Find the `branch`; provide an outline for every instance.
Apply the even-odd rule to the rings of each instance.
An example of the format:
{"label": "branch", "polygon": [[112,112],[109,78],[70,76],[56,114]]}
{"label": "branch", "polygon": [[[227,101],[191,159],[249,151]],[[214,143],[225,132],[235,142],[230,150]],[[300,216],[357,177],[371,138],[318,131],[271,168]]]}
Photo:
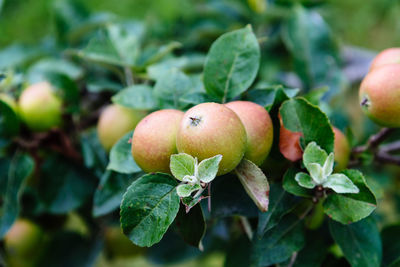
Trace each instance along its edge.
{"label": "branch", "polygon": [[382,146],[380,150],[383,152],[400,152],[400,141],[396,141],[389,144],[385,144],[387,145]]}
{"label": "branch", "polygon": [[366,151],[370,149],[374,149],[380,145],[395,129],[391,128],[383,128],[381,131],[376,134],[371,136],[367,142],[367,144],[353,148],[353,151],[352,149],[353,154],[359,154]]}
{"label": "branch", "polygon": [[400,166],[400,156],[395,156],[388,153],[384,151],[380,151],[375,155],[375,159],[379,162],[383,163],[387,163],[396,165]]}

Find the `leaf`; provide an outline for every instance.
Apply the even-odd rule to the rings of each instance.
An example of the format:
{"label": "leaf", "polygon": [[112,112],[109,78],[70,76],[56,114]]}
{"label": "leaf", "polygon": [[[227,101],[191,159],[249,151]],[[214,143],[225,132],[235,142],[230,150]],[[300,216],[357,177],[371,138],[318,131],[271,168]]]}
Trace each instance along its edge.
{"label": "leaf", "polygon": [[158,47],[148,47],[141,53],[139,58],[138,59],[138,65],[143,66],[147,66],[155,63],[159,61],[174,50],[181,47],[182,46],[179,42],[173,41],[169,43],[169,44]]}
{"label": "leaf", "polygon": [[201,242],[205,234],[206,230],[206,224],[201,205],[195,205],[187,214],[182,207],[180,208],[176,218],[175,222],[178,232],[182,237],[185,242],[192,246],[200,249],[202,247]]}
{"label": "leaf", "polygon": [[245,28],[227,33],[219,37],[212,45],[207,55],[204,70],[204,82],[206,90],[209,95],[217,97],[223,102],[237,96],[248,89],[253,82],[258,72],[260,59],[260,49],[256,38],[249,24]]}
{"label": "leaf", "polygon": [[331,30],[322,17],[317,11],[304,8],[300,5],[295,5],[291,13],[286,20],[282,28],[282,37],[285,45],[292,55],[294,59],[294,66],[297,74],[298,74],[307,90],[317,87],[329,85],[335,92],[339,89],[343,82],[343,76],[340,70],[340,59],[338,45]]}
{"label": "leaf", "polygon": [[279,106],[283,102],[297,95],[300,90],[298,89],[285,88],[281,85],[271,85],[264,88],[257,88],[247,91],[247,100],[254,102],[264,107],[269,111],[274,107]]}
{"label": "leaf", "polygon": [[101,178],[98,186],[94,194],[93,203],[93,208],[92,213],[94,217],[102,216],[107,214],[118,209],[121,203],[123,195],[130,184],[139,177],[142,173],[138,173],[134,175],[125,175],[110,171],[106,171]]}
{"label": "leaf", "polygon": [[35,47],[31,47],[19,44],[13,44],[1,50],[0,51],[0,69],[5,69],[17,67],[25,65],[30,62],[44,54],[44,51]]}
{"label": "leaf", "polygon": [[110,152],[110,160],[107,167],[108,170],[112,170],[121,173],[128,174],[140,172],[141,168],[137,165],[133,158],[131,151],[131,146],[129,141],[133,134],[133,130],[123,136],[112,148]]}
{"label": "leaf", "polygon": [[359,189],[353,183],[346,175],[338,173],[329,176],[327,181],[323,183],[323,187],[326,188],[330,188],[336,192],[337,193],[359,193]]}
{"label": "leaf", "polygon": [[399,223],[394,225],[390,225],[385,227],[381,232],[381,236],[383,247],[383,266],[398,266],[400,263],[400,244],[398,241],[400,237],[400,227]]}
{"label": "leaf", "polygon": [[316,142],[310,142],[304,151],[303,156],[303,162],[307,169],[309,164],[314,163],[319,164],[317,165],[323,166],[328,158],[328,154],[319,146],[318,146]]}
{"label": "leaf", "polygon": [[323,266],[324,261],[328,253],[328,250],[331,245],[331,239],[328,235],[327,231],[324,229],[320,229],[316,231],[310,231],[306,233],[306,240],[305,245],[302,250],[299,251],[297,255],[293,266],[296,267]]}
{"label": "leaf", "polygon": [[192,194],[191,193],[197,190],[201,189],[201,186],[197,184],[182,184],[177,186],[177,192],[178,196],[182,198],[188,197]]}
{"label": "leaf", "polygon": [[209,183],[216,177],[218,170],[220,161],[222,160],[222,155],[216,155],[216,156],[206,159],[202,160],[198,166],[198,179],[201,181],[205,183]]}
{"label": "leaf", "polygon": [[287,193],[279,184],[272,184],[270,190],[270,201],[269,210],[265,212],[260,212],[259,215],[257,230],[257,236],[260,237],[266,233],[269,230],[277,225],[283,216],[290,212],[295,206],[298,202],[296,198],[292,195]]}
{"label": "leaf", "polygon": [[154,92],[155,96],[162,100],[161,107],[166,108],[176,108],[178,109],[184,106],[180,101],[181,96],[191,91],[192,89],[192,82],[190,78],[184,73],[177,69],[172,69],[167,73],[166,73],[157,79],[156,83],[154,87]]}
{"label": "leaf", "polygon": [[4,99],[0,99],[0,136],[7,137],[17,135],[20,129],[20,120],[18,116],[11,105]]}
{"label": "leaf", "polygon": [[267,178],[260,168],[249,160],[243,159],[236,168],[235,172],[247,193],[257,206],[260,210],[264,212],[268,210],[269,200],[269,189],[270,191],[269,184]]}
{"label": "leaf", "polygon": [[46,80],[47,74],[50,73],[56,73],[61,74],[66,76],[72,80],[76,80],[82,77],[84,73],[82,68],[74,63],[70,61],[64,59],[54,58],[46,58],[40,60],[30,67],[27,74],[29,82],[32,83],[40,82]]}
{"label": "leaf", "polygon": [[311,177],[311,176],[305,173],[301,172],[300,172],[296,174],[295,179],[298,183],[301,186],[308,189],[313,189],[316,185],[316,184],[312,178]]}
{"label": "leaf", "polygon": [[134,243],[139,246],[150,246],[159,242],[178,213],[180,199],[176,192],[177,182],[170,175],[159,173],[154,174],[148,174],[143,176],[131,184],[124,195],[121,205],[120,219],[123,232]]}
{"label": "leaf", "polygon": [[377,204],[376,199],[374,195],[366,183],[364,176],[359,171],[355,170],[346,170],[342,173],[347,176],[359,190],[359,194],[329,194],[323,205],[324,211],[329,217],[344,224],[358,221],[366,217],[371,214],[373,210],[375,210]]}
{"label": "leaf", "polygon": [[300,132],[304,135],[305,146],[314,141],[324,150],[328,153],[333,152],[334,146],[334,134],[328,118],[318,107],[311,104],[302,98],[292,98],[283,103],[280,109],[280,113],[285,128],[293,132]]}
{"label": "leaf", "polygon": [[151,110],[157,108],[157,104],[156,99],[153,95],[153,92],[151,87],[147,85],[142,84],[140,85],[134,85],[126,88],[122,90],[112,97],[112,102],[119,105],[138,110]]}
{"label": "leaf", "polygon": [[87,168],[94,169],[96,176],[100,177],[104,174],[104,170],[107,166],[108,162],[108,157],[105,151],[99,141],[97,133],[97,129],[93,128],[89,130],[82,132],[80,136],[80,141],[83,160],[84,164]]}
{"label": "leaf", "polygon": [[296,175],[300,172],[294,168],[289,168],[291,169],[287,170],[284,176],[283,181],[283,188],[288,192],[294,195],[304,197],[312,197],[313,195],[312,191],[303,187],[301,187],[297,181],[295,179]]}
{"label": "leaf", "polygon": [[181,181],[182,181],[185,176],[193,176],[195,168],[196,162],[195,158],[192,157],[192,156],[185,153],[178,153],[180,154],[175,154],[171,155],[170,160],[170,168],[171,172],[175,178]]}
{"label": "leaf", "polygon": [[61,96],[65,103],[66,107],[66,111],[70,113],[75,113],[79,112],[80,107],[79,103],[80,99],[79,90],[76,83],[67,76],[66,75],[54,72],[46,72],[46,78],[52,85],[55,89],[57,93]]}
{"label": "leaf", "polygon": [[330,220],[329,223],[329,228],[332,236],[343,252],[344,255],[349,262],[354,267],[378,267],[381,265],[382,255],[382,245],[377,225],[372,218],[368,218],[356,223],[346,225]]}
{"label": "leaf", "polygon": [[317,184],[321,184],[325,181],[326,177],[323,176],[323,170],[321,166],[317,163],[309,163],[307,167],[313,181]]}
{"label": "leaf", "polygon": [[323,176],[326,177],[327,177],[332,174],[333,170],[334,162],[334,154],[332,153],[330,153],[323,166],[322,165],[323,171]]}
{"label": "leaf", "polygon": [[255,238],[253,241],[253,245],[251,259],[252,266],[267,266],[283,262],[291,257],[294,252],[301,250],[305,243],[305,239],[302,225],[297,217],[293,215],[288,215],[283,218],[277,226],[266,232],[262,238]]}
{"label": "leaf", "polygon": [[248,237],[243,234],[238,238],[234,240],[229,242],[228,247],[229,245],[225,258],[224,267],[236,267],[251,266],[250,263],[250,256],[252,245]]}
{"label": "leaf", "polygon": [[17,152],[14,156],[9,166],[7,178],[4,177],[2,178],[7,180],[6,186],[4,189],[4,197],[2,200],[0,211],[0,238],[2,238],[13,224],[17,218],[19,214],[20,208],[20,198],[21,190],[22,186],[26,180],[32,173],[34,169],[35,164],[33,160],[29,155],[22,153]]}

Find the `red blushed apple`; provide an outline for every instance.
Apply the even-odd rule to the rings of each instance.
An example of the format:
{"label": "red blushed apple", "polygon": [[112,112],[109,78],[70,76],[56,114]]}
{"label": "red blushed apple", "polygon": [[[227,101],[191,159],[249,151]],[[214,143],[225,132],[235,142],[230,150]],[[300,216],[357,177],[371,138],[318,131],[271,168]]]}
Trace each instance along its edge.
{"label": "red blushed apple", "polygon": [[142,119],[136,127],[132,139],[132,154],[135,161],[145,172],[159,172],[170,173],[169,163],[170,161],[170,156],[177,153],[176,142],[176,136],[178,128],[184,113],[182,111],[170,109],[155,111]]}
{"label": "red blushed apple", "polygon": [[100,115],[98,123],[97,128],[98,135],[100,142],[106,151],[109,151],[116,142],[135,127],[144,116],[146,116],[146,112],[132,109],[121,106],[119,105],[113,104],[108,106],[104,109]]}
{"label": "red blushed apple", "polygon": [[268,112],[265,108],[255,103],[248,101],[234,101],[224,105],[231,109],[238,115],[246,129],[247,137],[247,148],[244,157],[257,165],[261,165],[268,155],[272,146],[273,138],[273,124]]}
{"label": "red blushed apple", "polygon": [[223,175],[233,170],[240,162],[243,157],[246,150],[247,141],[246,130],[238,115],[223,104],[211,103],[203,103],[193,107],[186,112],[180,124],[177,136],[177,145],[178,151],[186,153],[198,158],[199,161],[219,154],[223,156],[219,166],[219,170],[217,175]]}
{"label": "red blushed apple", "polygon": [[390,64],[400,64],[400,48],[396,47],[394,48],[389,48],[384,50],[377,55],[372,62],[370,67],[370,71],[372,71],[382,66]]}

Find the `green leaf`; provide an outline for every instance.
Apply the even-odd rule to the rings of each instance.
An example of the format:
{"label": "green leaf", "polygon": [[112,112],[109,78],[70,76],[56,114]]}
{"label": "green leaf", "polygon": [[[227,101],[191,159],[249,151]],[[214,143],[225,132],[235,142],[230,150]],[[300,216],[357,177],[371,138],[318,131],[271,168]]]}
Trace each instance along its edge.
{"label": "green leaf", "polygon": [[156,99],[153,94],[152,88],[150,86],[142,84],[144,85],[134,85],[126,88],[122,90],[112,97],[112,102],[119,105],[138,110],[151,110],[157,108],[157,103]]}
{"label": "green leaf", "polygon": [[322,166],[317,163],[309,163],[307,166],[307,170],[308,170],[313,181],[317,184],[321,184],[325,181],[326,177],[325,176],[324,178]]}
{"label": "green leaf", "polygon": [[260,210],[264,212],[268,210],[269,200],[269,189],[270,191],[269,184],[267,178],[260,168],[249,160],[243,159],[236,168],[235,172],[247,193],[257,206]]}
{"label": "green leaf", "polygon": [[329,222],[330,233],[343,252],[346,258],[353,267],[377,267],[381,266],[382,254],[382,245],[378,228],[373,219],[369,218],[349,225],[344,225],[331,220]]}
{"label": "green leaf", "polygon": [[304,248],[298,252],[293,266],[296,267],[323,266],[323,263],[328,253],[328,250],[331,245],[331,238],[327,234],[325,229],[320,229],[316,231],[310,231],[306,233],[306,242]]}
{"label": "green leaf", "polygon": [[160,173],[148,174],[143,176],[134,182],[129,187],[123,197],[120,215],[121,226],[125,235],[127,235],[134,244],[141,246],[150,246],[159,242],[178,213],[180,199],[176,192],[177,181],[168,175]]}
{"label": "green leaf", "polygon": [[381,232],[381,236],[383,247],[383,266],[398,266],[400,263],[400,244],[398,241],[400,238],[400,227],[399,223],[394,225],[386,226]]}
{"label": "green leaf", "polygon": [[61,74],[66,76],[72,80],[76,80],[82,77],[84,73],[82,68],[74,63],[70,61],[64,59],[54,58],[46,58],[40,60],[30,67],[27,74],[29,82],[32,83],[40,82],[47,79],[47,73],[56,73]]}
{"label": "green leaf", "polygon": [[201,205],[195,205],[187,214],[183,208],[180,208],[175,221],[177,228],[178,232],[182,237],[185,242],[192,246],[200,249],[202,247],[201,242],[205,234],[206,230],[206,224]]}
{"label": "green leaf", "polygon": [[33,160],[29,155],[22,153],[17,152],[14,156],[9,166],[7,178],[3,177],[1,178],[7,180],[1,206],[0,211],[0,238],[4,236],[13,224],[17,218],[19,214],[20,206],[20,195],[22,191],[21,189],[23,185],[26,180],[32,173],[34,169],[35,164]]}
{"label": "green leaf", "polygon": [[366,183],[364,176],[359,171],[355,170],[346,170],[342,173],[347,176],[359,190],[359,194],[329,194],[323,205],[324,211],[329,217],[344,224],[358,221],[370,215],[375,208],[377,203],[374,195]]}
{"label": "green leaf", "polygon": [[116,172],[128,174],[140,172],[141,168],[137,165],[133,158],[131,151],[131,146],[129,141],[133,134],[133,130],[122,137],[112,148],[110,152],[110,160],[107,169],[116,171]]}
{"label": "green leaf", "polygon": [[359,193],[359,189],[354,184],[346,175],[340,173],[336,173],[329,176],[326,182],[323,183],[323,187],[326,188],[330,188],[336,192],[337,193]]}
{"label": "green leaf", "polygon": [[337,91],[342,84],[343,80],[339,65],[340,61],[338,45],[329,27],[321,16],[317,11],[304,8],[300,5],[295,5],[290,15],[287,19],[282,28],[282,38],[287,48],[291,53],[294,59],[294,66],[297,73],[305,85],[306,89],[329,85],[333,90]]}
{"label": "green leaf", "polygon": [[188,197],[192,194],[191,193],[200,189],[201,189],[201,186],[197,184],[182,184],[177,186],[177,192],[178,196],[182,198]]}
{"label": "green leaf", "polygon": [[155,96],[162,100],[161,107],[166,108],[175,108],[179,109],[185,106],[180,101],[181,96],[188,92],[192,91],[192,80],[184,73],[177,69],[172,69],[167,73],[166,73],[157,79],[156,83],[154,87],[154,92]]}
{"label": "green leaf", "polygon": [[216,155],[216,156],[206,159],[205,159],[199,163],[198,168],[198,177],[197,177],[200,181],[205,183],[209,183],[216,177],[218,170],[220,161],[222,160],[222,155]]}
{"label": "green leaf", "polygon": [[304,98],[312,104],[318,106],[322,97],[329,91],[329,87],[325,86],[323,87],[314,89],[305,95],[304,94]]}
{"label": "green leaf", "polygon": [[72,80],[66,75],[54,72],[47,72],[45,76],[59,95],[61,96],[65,103],[66,107],[66,111],[70,113],[75,113],[79,112],[80,107],[79,103],[80,99],[79,90],[75,81]]}
{"label": "green leaf", "polygon": [[328,157],[328,154],[319,146],[318,146],[316,142],[310,142],[304,151],[303,156],[303,162],[306,168],[310,168],[307,166],[312,163],[315,163],[323,167]]}
{"label": "green leaf", "polygon": [[84,165],[88,168],[93,169],[97,177],[102,177],[104,170],[107,166],[108,162],[108,156],[101,144],[98,138],[97,132],[97,128],[91,128],[90,130],[82,132],[80,136],[80,141],[82,154]]}
{"label": "green leaf", "polygon": [[13,44],[0,50],[0,69],[5,69],[17,67],[25,65],[30,62],[44,54],[44,51],[33,46],[27,46],[19,44]]}
{"label": "green leaf", "polygon": [[301,187],[297,181],[295,179],[296,175],[300,172],[294,168],[289,168],[291,169],[287,170],[284,176],[283,181],[283,188],[288,192],[294,195],[304,197],[312,197],[313,195],[312,191],[303,187]]}
{"label": "green leaf", "polygon": [[195,169],[196,161],[192,156],[185,153],[181,153],[177,154],[171,155],[170,160],[170,168],[171,172],[175,178],[181,181],[182,181],[185,176],[193,176],[194,174]]}
{"label": "green leaf", "polygon": [[7,137],[9,137],[18,134],[20,127],[20,120],[18,116],[11,105],[5,100],[4,99],[0,99],[0,136]]}
{"label": "green leaf", "polygon": [[[333,152],[334,146],[334,134],[328,118],[318,107],[311,104],[302,98],[294,98],[288,100],[283,103],[280,109],[280,113],[285,128],[293,132],[300,132],[304,135],[305,146],[314,141],[324,150],[328,153]],[[321,165],[325,162],[325,158],[321,164]]]}
{"label": "green leaf", "polygon": [[182,46],[179,42],[173,41],[169,43],[169,44],[161,46],[151,46],[146,48],[140,55],[137,61],[138,61],[138,65],[143,66],[147,66],[155,63],[159,61],[169,54],[174,50],[181,47]]}
{"label": "green leaf", "polygon": [[226,102],[227,100],[237,96],[248,89],[253,82],[258,72],[260,59],[260,49],[256,38],[249,24],[245,28],[227,33],[219,37],[212,45],[207,56],[204,68],[204,82],[207,93],[211,95],[219,98],[222,102]]}
{"label": "green leaf", "polygon": [[267,266],[283,262],[290,258],[294,252],[301,250],[305,243],[305,239],[302,225],[297,217],[293,215],[288,215],[283,218],[277,226],[266,232],[262,238],[255,238],[253,241],[253,246],[251,258],[252,266]]}
{"label": "green leaf", "polygon": [[264,107],[269,111],[274,107],[279,106],[283,102],[291,98],[296,96],[300,90],[296,89],[285,88],[281,85],[272,85],[264,88],[256,88],[248,91],[247,96],[247,100],[254,102]]}
{"label": "green leaf", "polygon": [[260,212],[259,217],[257,229],[257,236],[260,237],[266,233],[269,230],[277,225],[283,216],[290,212],[294,208],[298,201],[293,195],[289,194],[278,184],[272,184],[270,188],[270,201],[269,210],[265,212]]}
{"label": "green leaf", "polygon": [[98,186],[94,194],[93,205],[93,209],[92,213],[94,217],[102,216],[107,214],[118,209],[121,203],[123,195],[130,184],[139,177],[142,173],[138,173],[134,175],[125,175],[110,171],[106,171],[101,178]]}
{"label": "green leaf", "polygon": [[298,183],[301,186],[305,188],[312,189],[316,186],[316,184],[312,178],[311,177],[311,176],[305,173],[301,172],[300,172],[295,175],[295,179]]}
{"label": "green leaf", "polygon": [[334,154],[332,153],[330,153],[328,157],[322,167],[323,169],[323,176],[326,177],[327,177],[332,174],[333,170],[334,162]]}

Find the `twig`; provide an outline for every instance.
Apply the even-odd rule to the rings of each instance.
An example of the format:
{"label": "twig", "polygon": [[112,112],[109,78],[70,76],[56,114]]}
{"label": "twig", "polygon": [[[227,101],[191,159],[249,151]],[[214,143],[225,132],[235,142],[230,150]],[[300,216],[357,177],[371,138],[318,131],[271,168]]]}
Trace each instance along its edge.
{"label": "twig", "polygon": [[211,214],[211,181],[208,185],[208,197],[209,195],[208,200],[208,210]]}
{"label": "twig", "polygon": [[126,80],[127,86],[132,86],[134,84],[134,80],[132,72],[130,68],[128,67],[124,67],[124,71]]}
{"label": "twig", "polygon": [[294,264],[296,260],[298,253],[299,252],[294,252],[291,257],[289,264],[288,263],[287,267],[292,267]]}
{"label": "twig", "polygon": [[396,165],[400,166],[400,156],[397,156],[391,155],[388,153],[384,151],[380,151],[375,155],[375,159],[379,162],[383,163],[387,163]]}
{"label": "twig", "polygon": [[400,152],[400,141],[396,141],[394,142],[393,142],[389,144],[385,145],[381,147],[380,151],[385,152]]}
{"label": "twig", "polygon": [[353,154],[359,154],[366,151],[370,149],[374,149],[380,145],[394,130],[393,128],[384,128],[376,134],[371,136],[367,142],[367,144],[353,148],[353,151],[352,149]]}
{"label": "twig", "polygon": [[244,229],[244,230],[250,241],[253,239],[253,231],[251,227],[250,223],[246,217],[242,216],[240,216],[240,221]]}

